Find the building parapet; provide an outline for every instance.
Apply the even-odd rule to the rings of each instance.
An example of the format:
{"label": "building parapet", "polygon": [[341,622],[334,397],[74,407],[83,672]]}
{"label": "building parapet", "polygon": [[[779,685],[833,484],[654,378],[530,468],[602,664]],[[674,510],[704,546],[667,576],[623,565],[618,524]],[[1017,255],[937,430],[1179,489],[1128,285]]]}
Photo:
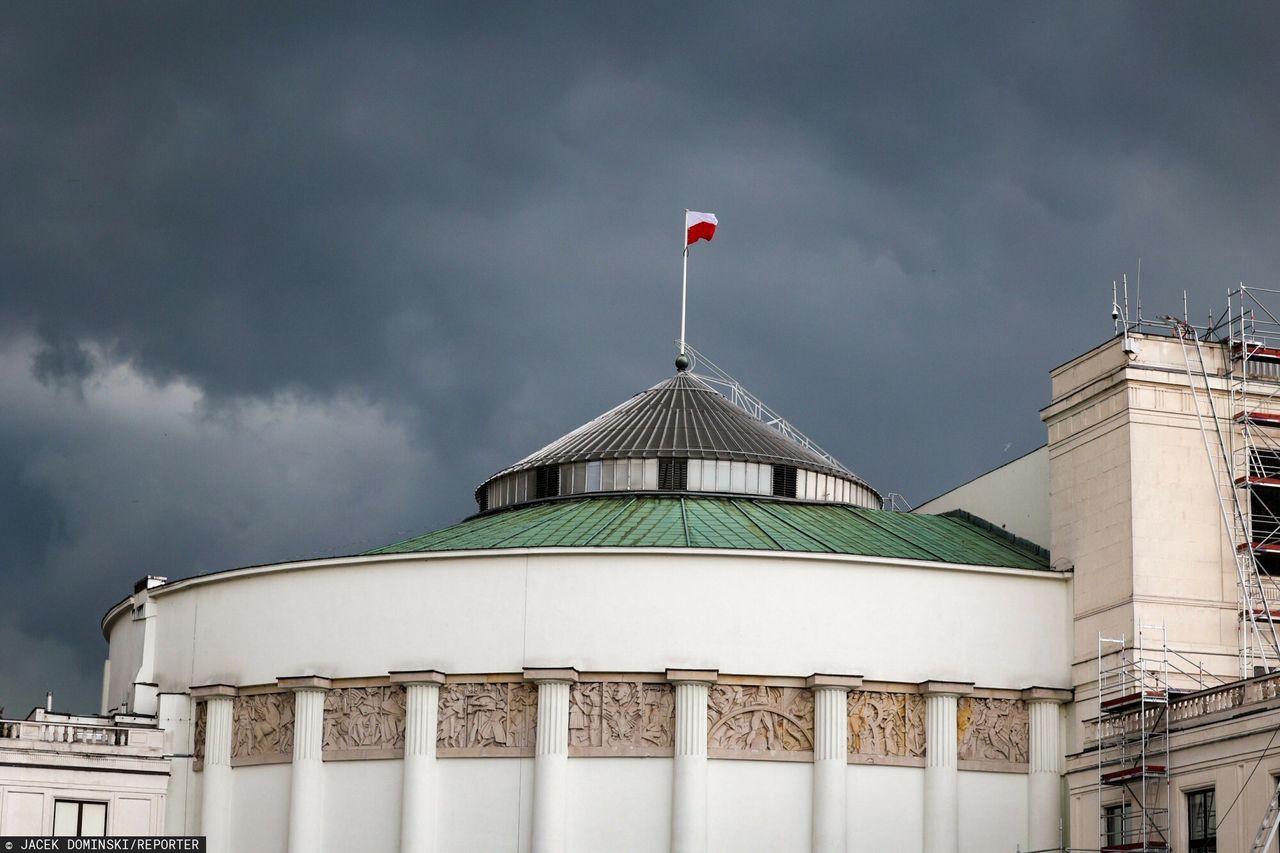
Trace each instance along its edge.
{"label": "building parapet", "polygon": [[[1280,706],[1280,671],[1248,678],[1170,698],[1167,707],[1169,730],[1175,732],[1232,718],[1263,712]],[[1157,715],[1167,713],[1164,706],[1156,705],[1136,710],[1085,720],[1084,751],[1106,748],[1150,724]]]}
{"label": "building parapet", "polygon": [[93,753],[108,752],[115,755],[145,757],[163,755],[163,733],[159,728],[94,724],[29,719],[25,720],[0,720],[0,747],[11,749],[49,750]]}

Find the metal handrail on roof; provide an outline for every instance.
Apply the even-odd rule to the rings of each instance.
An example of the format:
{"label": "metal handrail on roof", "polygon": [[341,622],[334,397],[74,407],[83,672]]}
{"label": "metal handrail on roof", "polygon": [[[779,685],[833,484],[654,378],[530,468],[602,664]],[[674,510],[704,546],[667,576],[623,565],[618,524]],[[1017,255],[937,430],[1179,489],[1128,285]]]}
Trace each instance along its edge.
{"label": "metal handrail on roof", "polygon": [[[739,381],[735,379],[706,356],[686,342],[685,351],[693,357],[690,369],[701,380],[725,391],[724,395],[730,402],[768,427],[820,457],[828,464],[852,477],[857,477],[848,468],[831,454],[824,450],[743,386]],[[711,375],[694,371],[700,364],[705,366]]]}

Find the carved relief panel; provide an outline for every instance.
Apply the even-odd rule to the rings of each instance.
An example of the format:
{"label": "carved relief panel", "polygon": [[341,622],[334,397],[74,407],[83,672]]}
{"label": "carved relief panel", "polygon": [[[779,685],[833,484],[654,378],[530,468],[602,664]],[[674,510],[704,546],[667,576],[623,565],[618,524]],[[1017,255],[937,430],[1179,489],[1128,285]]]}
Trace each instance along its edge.
{"label": "carved relief panel", "polygon": [[811,760],[813,747],[814,703],[812,692],[804,688],[715,684],[708,689],[708,746],[710,756],[730,758],[763,758],[789,760]]}
{"label": "carved relief panel", "polygon": [[195,702],[193,758],[192,766],[194,771],[201,771],[204,765],[205,745],[207,726],[207,702]]}
{"label": "carved relief panel", "polygon": [[402,685],[338,688],[325,692],[323,757],[330,760],[344,758],[369,758],[403,754],[406,707],[406,694]]}
{"label": "carved relief panel", "polygon": [[440,690],[437,736],[437,754],[443,757],[496,755],[523,756],[532,755],[535,742],[537,695],[536,685],[522,682],[498,683],[459,683],[446,683]]}
{"label": "carved relief panel", "polygon": [[630,755],[671,755],[673,750],[674,718],[674,694],[672,685],[663,683],[652,684],[634,681],[576,682],[570,690],[569,731],[569,749],[571,755],[617,756]]}
{"label": "carved relief panel", "polygon": [[849,693],[847,702],[848,714],[850,760],[856,762],[877,763],[922,764],[925,748],[924,700],[920,695],[912,694],[854,690]]}
{"label": "carved relief panel", "polygon": [[1006,764],[1024,764],[1028,763],[1029,717],[1026,703],[1019,700],[990,698],[961,697],[958,702],[957,717],[958,758],[962,761],[996,762]]}
{"label": "carved relief panel", "polygon": [[292,761],[294,712],[294,695],[288,691],[237,696],[233,701],[232,740],[232,765],[281,762]]}

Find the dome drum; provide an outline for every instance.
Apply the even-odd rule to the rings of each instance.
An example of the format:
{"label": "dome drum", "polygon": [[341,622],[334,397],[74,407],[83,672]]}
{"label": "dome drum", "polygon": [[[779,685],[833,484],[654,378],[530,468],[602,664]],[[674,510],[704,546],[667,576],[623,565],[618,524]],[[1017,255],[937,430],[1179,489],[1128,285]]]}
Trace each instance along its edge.
{"label": "dome drum", "polygon": [[477,497],[482,512],[546,498],[601,492],[649,491],[680,491],[792,498],[876,508],[881,504],[879,496],[859,480],[785,465],[727,459],[632,458],[598,460],[550,465],[509,473],[492,479],[478,490]]}

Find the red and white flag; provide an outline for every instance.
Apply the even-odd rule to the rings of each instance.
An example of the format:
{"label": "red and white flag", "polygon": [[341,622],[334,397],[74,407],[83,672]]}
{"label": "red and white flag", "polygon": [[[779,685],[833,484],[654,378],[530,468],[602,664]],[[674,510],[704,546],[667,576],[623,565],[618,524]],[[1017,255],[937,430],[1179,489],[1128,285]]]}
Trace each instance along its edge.
{"label": "red and white flag", "polygon": [[686,211],[687,245],[691,245],[698,240],[703,239],[710,241],[714,235],[718,221],[713,213]]}

